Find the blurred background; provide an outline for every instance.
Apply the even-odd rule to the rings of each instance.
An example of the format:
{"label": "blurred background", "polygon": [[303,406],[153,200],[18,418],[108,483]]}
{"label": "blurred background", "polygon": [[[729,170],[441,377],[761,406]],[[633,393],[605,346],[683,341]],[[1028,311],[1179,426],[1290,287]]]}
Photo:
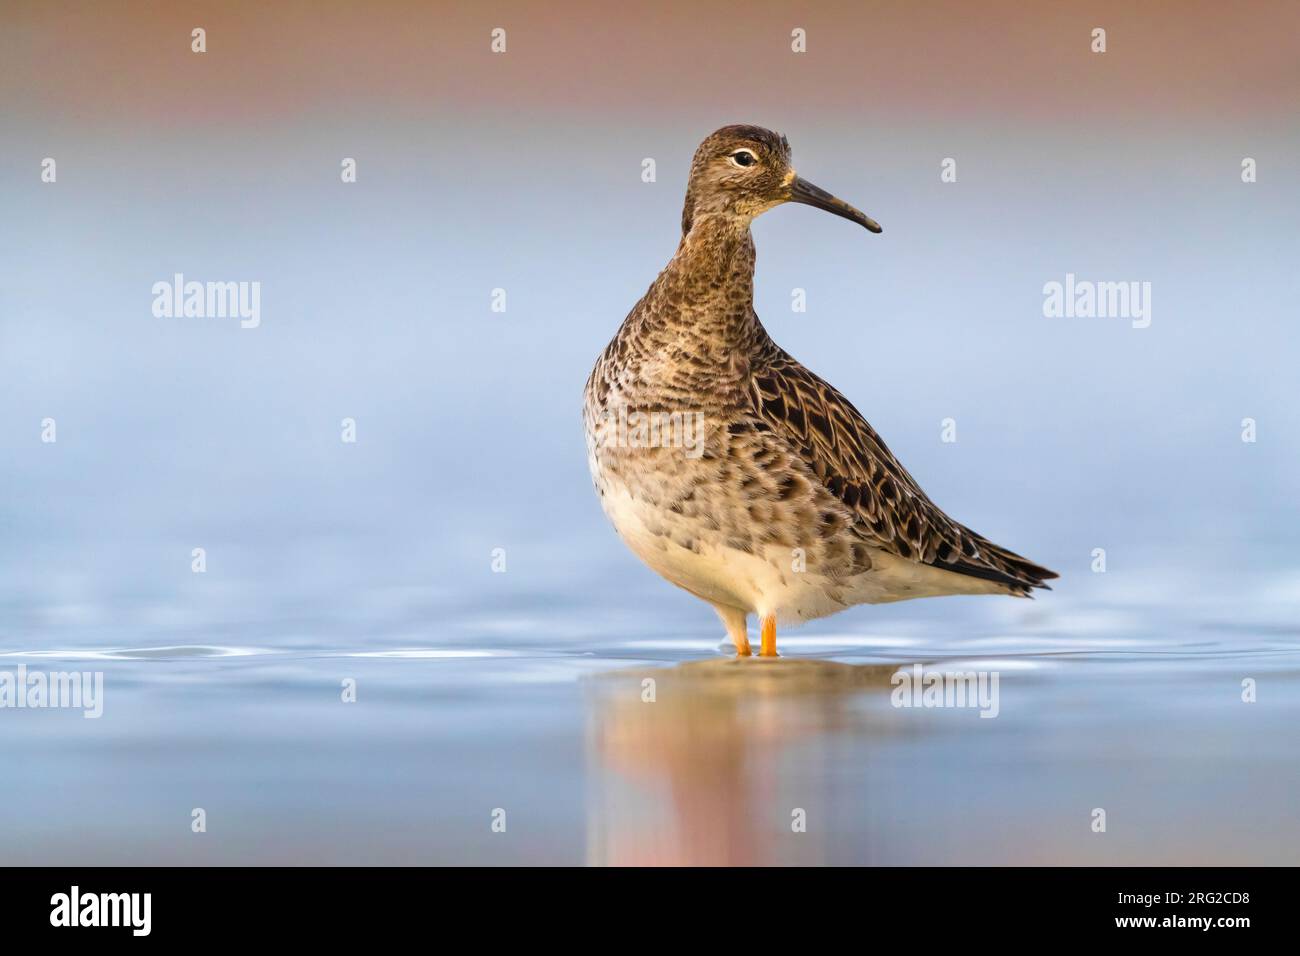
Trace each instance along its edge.
{"label": "blurred background", "polygon": [[[851,398],[940,507],[983,534],[1061,572],[1061,583],[1034,603],[963,597],[855,610],[801,630],[782,650],[845,665],[993,659],[1044,684],[996,721],[974,721],[906,745],[873,776],[858,757],[881,744],[868,723],[818,718],[829,697],[806,686],[771,698],[836,758],[770,775],[809,788],[852,841],[784,850],[745,830],[726,837],[712,860],[882,862],[1190,862],[1178,831],[1119,846],[1062,835],[1108,791],[1150,819],[1215,830],[1235,862],[1295,861],[1294,840],[1271,840],[1296,792],[1296,748],[1282,734],[1296,714],[1297,560],[1297,176],[1300,10],[1288,3],[788,4],[293,3],[5,3],[0,10],[0,448],[0,664],[108,668],[105,717],[0,713],[0,742],[26,772],[0,803],[0,857],[25,862],[350,861],[320,841],[332,828],[365,838],[369,862],[696,862],[651,822],[653,853],[619,852],[601,808],[628,786],[659,812],[672,803],[618,769],[602,730],[620,720],[586,678],[623,667],[663,667],[717,654],[722,632],[709,608],[644,570],[609,529],[589,484],[580,421],[581,390],[594,359],[676,247],[686,170],[698,140],[724,123],[753,122],[787,134],[800,172],[882,222],[880,238],[802,206],[777,209],[757,221],[756,308],[775,340]],[[197,281],[260,281],[262,320],[154,317],[152,285],[178,273]],[[1152,320],[1043,317],[1043,284],[1078,278],[1152,283]],[[513,798],[532,806],[533,837],[493,842],[485,814]],[[1267,719],[1235,703],[1245,665],[1278,669]],[[188,813],[203,800],[223,808],[224,841],[191,840]],[[681,783],[670,768],[717,765],[707,751],[659,762],[655,785]],[[723,709],[756,707],[762,689],[727,683]],[[338,702],[338,680],[364,672],[356,717]],[[971,805],[951,806],[951,766],[975,780]],[[704,705],[672,718],[688,730],[719,719]],[[1232,841],[1226,807],[1247,800],[1250,820]],[[754,747],[745,710],[728,753]],[[915,842],[881,842],[900,825],[915,813]],[[686,802],[711,804],[727,790],[703,783]],[[1131,752],[1136,727],[1148,727],[1151,751]],[[848,712],[872,709],[866,680]],[[791,289],[806,289],[807,312],[791,312]],[[340,441],[342,418],[356,420],[356,443]],[[806,30],[807,53],[791,52],[792,29]],[[357,182],[340,182],[343,159],[356,159]],[[57,183],[41,182],[44,158],[57,160]],[[1242,419],[1256,419],[1258,441],[1242,442]],[[1258,181],[1242,183],[1243,158],[1257,161]],[[1106,29],[1106,53],[1090,52],[1095,27]],[[506,53],[491,52],[492,29],[506,30]],[[193,28],[206,30],[206,53],[191,52]]]}

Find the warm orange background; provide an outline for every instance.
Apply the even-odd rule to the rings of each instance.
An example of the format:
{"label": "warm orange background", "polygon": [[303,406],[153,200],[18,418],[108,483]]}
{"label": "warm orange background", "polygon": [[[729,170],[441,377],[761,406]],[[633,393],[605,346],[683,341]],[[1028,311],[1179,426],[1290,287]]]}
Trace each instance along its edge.
{"label": "warm orange background", "polygon": [[[0,46],[7,112],[58,113],[73,123],[114,124],[130,120],[167,125],[279,120],[307,111],[360,112],[370,116],[493,112],[525,118],[642,119],[708,127],[716,117],[821,118],[835,114],[856,122],[989,116],[1068,126],[1091,118],[1177,124],[1192,116],[1294,113],[1300,88],[1300,5],[1292,2],[887,3],[426,3],[216,2],[208,3],[7,3]],[[1094,25],[1108,29],[1107,69],[1099,70],[1088,47]],[[189,30],[207,28],[209,56],[198,61],[189,51]],[[489,31],[498,26],[508,29],[508,56],[489,53]],[[790,56],[789,33],[796,25],[808,30],[808,54]]]}

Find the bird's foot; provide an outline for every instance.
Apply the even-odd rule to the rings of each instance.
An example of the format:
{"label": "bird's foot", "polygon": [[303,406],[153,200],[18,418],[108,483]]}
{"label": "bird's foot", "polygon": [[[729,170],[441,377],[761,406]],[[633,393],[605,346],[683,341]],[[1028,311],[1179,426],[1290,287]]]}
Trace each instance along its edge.
{"label": "bird's foot", "polygon": [[746,615],[744,611],[720,605],[714,605],[715,610],[725,625],[728,634],[734,646],[737,657],[748,657],[752,655],[751,647],[747,637]]}

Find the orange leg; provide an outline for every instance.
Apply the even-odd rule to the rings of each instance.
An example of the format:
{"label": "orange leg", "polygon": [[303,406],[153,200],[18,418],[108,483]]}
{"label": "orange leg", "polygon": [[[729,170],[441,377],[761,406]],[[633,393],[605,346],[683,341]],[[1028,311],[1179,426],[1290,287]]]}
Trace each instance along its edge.
{"label": "orange leg", "polygon": [[766,616],[761,618],[761,643],[760,656],[767,657],[778,657],[776,641],[776,620],[774,616]]}
{"label": "orange leg", "polygon": [[752,652],[747,636],[746,613],[740,610],[719,605],[715,605],[715,610],[723,622],[729,635],[733,642],[738,657],[744,657],[751,656]]}

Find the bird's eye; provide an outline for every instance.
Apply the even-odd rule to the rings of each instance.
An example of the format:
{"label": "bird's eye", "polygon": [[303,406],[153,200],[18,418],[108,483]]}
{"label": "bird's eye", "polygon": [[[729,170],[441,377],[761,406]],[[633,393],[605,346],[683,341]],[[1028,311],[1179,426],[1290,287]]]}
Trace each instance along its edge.
{"label": "bird's eye", "polygon": [[758,161],[753,153],[747,150],[742,149],[733,153],[730,158],[735,165],[743,167],[748,167],[753,165]]}

